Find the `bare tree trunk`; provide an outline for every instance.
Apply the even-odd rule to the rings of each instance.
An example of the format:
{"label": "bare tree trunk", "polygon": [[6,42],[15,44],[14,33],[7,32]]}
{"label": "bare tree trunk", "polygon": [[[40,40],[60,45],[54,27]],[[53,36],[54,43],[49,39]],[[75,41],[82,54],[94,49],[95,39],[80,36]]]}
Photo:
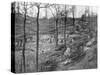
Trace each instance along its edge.
{"label": "bare tree trunk", "polygon": [[25,6],[25,1],[24,3],[24,12],[25,10],[24,19],[24,37],[23,50],[22,54],[23,58],[23,71],[26,72],[25,61],[25,51],[26,39],[26,28],[25,30],[26,26],[26,12],[27,14]]}
{"label": "bare tree trunk", "polygon": [[56,27],[55,25],[56,31],[55,38],[56,44],[56,48],[58,45],[58,18],[57,18],[55,23]]}
{"label": "bare tree trunk", "polygon": [[65,12],[64,23],[65,24],[64,27],[64,43],[66,47],[66,22],[67,24],[66,20],[67,22],[67,17],[68,11],[66,9],[66,5],[65,8]]}
{"label": "bare tree trunk", "polygon": [[37,17],[36,22],[37,20],[37,41],[36,46],[37,44],[36,55],[36,70],[38,73],[38,57],[39,45],[39,17],[40,9],[41,8],[37,7],[38,8]]}
{"label": "bare tree trunk", "polygon": [[72,10],[73,20],[73,26],[75,26],[75,6],[72,6]]}
{"label": "bare tree trunk", "polygon": [[64,25],[65,23],[64,28],[64,43],[66,47],[66,21],[67,19],[65,15],[65,18],[64,23],[65,21]]}
{"label": "bare tree trunk", "polygon": [[73,26],[75,26],[75,22],[74,11],[73,14]]}

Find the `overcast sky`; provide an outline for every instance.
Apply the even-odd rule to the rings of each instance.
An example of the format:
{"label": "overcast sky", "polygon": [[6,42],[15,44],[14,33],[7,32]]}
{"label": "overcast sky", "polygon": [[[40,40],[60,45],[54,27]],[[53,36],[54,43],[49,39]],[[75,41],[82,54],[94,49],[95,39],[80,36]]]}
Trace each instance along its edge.
{"label": "overcast sky", "polygon": [[[76,6],[76,10],[75,10],[75,17],[81,17],[81,15],[85,12],[86,6]],[[89,11],[90,11],[90,13],[93,12],[94,14],[97,14],[97,7],[89,7]],[[41,8],[41,10],[40,10],[40,17],[42,17],[45,16],[45,9]],[[51,17],[52,16],[52,13],[51,12],[50,9],[47,9],[47,15],[48,15],[48,17]],[[69,17],[72,17],[72,13],[69,13]],[[55,11],[53,10],[53,8],[52,8],[53,13],[55,13]],[[36,13],[37,11],[35,11]],[[36,9],[35,10],[36,10]]]}
{"label": "overcast sky", "polygon": [[[81,16],[84,12],[87,7],[89,8],[90,13],[93,12],[95,14],[97,14],[97,7],[89,6],[81,6],[77,5],[76,7],[75,5],[75,17],[81,17]],[[34,5],[34,7],[28,10],[28,14],[32,16],[36,16],[37,10],[37,9]],[[40,18],[44,17],[45,15],[45,8],[41,8],[40,11]],[[49,8],[47,8],[47,13],[48,17],[52,17],[52,14]],[[54,8],[51,8],[52,11],[55,15],[55,11]],[[63,5],[60,5],[61,10],[65,9],[63,7]],[[69,13],[69,17],[72,17],[72,13]],[[66,6],[68,7],[68,9],[72,6],[70,5]],[[22,9],[22,6],[19,7]]]}

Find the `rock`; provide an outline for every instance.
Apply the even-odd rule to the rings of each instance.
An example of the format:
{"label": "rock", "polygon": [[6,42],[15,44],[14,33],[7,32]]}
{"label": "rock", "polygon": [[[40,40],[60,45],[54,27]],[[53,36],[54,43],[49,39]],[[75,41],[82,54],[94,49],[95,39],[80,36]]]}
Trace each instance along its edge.
{"label": "rock", "polygon": [[91,39],[88,43],[87,41],[86,47],[87,46],[93,45],[92,44],[95,40],[95,38]]}
{"label": "rock", "polygon": [[66,64],[71,62],[71,59],[66,59],[65,61],[60,64],[66,65]]}
{"label": "rock", "polygon": [[66,55],[70,56],[70,48],[68,47],[64,53],[65,56],[68,56]]}

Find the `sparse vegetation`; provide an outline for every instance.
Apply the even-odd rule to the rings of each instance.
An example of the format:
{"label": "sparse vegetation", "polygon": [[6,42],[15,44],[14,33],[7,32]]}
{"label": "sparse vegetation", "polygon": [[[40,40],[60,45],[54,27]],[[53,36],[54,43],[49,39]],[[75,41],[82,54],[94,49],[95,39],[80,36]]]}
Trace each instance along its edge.
{"label": "sparse vegetation", "polygon": [[[66,5],[53,4],[33,3],[26,3],[27,5],[27,9],[25,4],[19,2],[15,2],[17,7],[17,4],[19,8],[18,9],[15,7],[16,10],[15,15],[15,71],[16,73],[31,72],[41,72],[48,71],[67,70],[86,69],[97,68],[97,14],[95,15],[91,15],[92,11],[90,13],[89,8],[85,7],[86,8],[84,12],[79,18],[75,17],[75,14],[78,6]],[[45,9],[45,17],[41,17],[41,12],[44,13],[41,9]],[[34,15],[34,16],[30,14],[31,11]],[[34,8],[38,8],[35,10],[38,12],[32,11],[36,9]],[[24,7],[24,9],[22,8],[20,7]],[[72,17],[70,16],[72,13]],[[48,15],[49,13],[49,17]]]}

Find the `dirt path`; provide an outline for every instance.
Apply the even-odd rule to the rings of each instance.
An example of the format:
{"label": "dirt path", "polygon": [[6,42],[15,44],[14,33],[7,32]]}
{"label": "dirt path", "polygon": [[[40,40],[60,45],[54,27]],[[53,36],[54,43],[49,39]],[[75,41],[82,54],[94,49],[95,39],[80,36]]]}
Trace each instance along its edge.
{"label": "dirt path", "polygon": [[[67,60],[58,64],[57,70],[72,70],[83,69],[87,69],[96,68],[97,66],[97,57],[96,50],[96,46],[94,46],[90,48],[87,48],[86,53],[84,56],[81,56],[77,58],[77,60],[68,64],[64,64],[64,62],[69,61]],[[85,46],[85,48],[86,48],[86,47]]]}

